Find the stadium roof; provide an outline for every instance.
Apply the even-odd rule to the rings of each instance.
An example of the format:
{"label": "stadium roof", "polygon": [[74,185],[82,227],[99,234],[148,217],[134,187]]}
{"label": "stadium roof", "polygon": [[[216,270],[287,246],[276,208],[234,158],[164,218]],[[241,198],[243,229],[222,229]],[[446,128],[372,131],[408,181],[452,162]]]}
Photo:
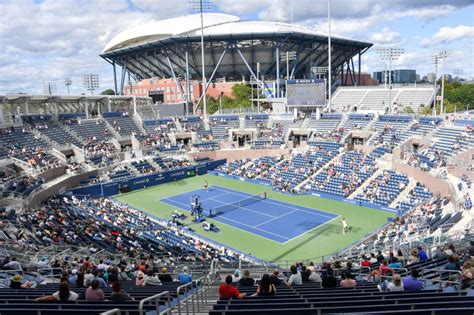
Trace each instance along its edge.
{"label": "stadium roof", "polygon": [[[258,64],[260,65],[260,73],[266,80],[283,79],[289,67],[289,77],[298,79],[315,77],[310,70],[314,66],[327,66],[328,62],[327,35],[319,30],[285,23],[268,21],[246,21],[232,15],[217,13],[205,13],[204,18],[204,41],[206,74],[211,76],[210,81],[220,77],[233,81],[255,78]],[[118,34],[105,46],[100,56],[114,66],[116,92],[123,91],[127,73],[137,80],[156,77],[163,78],[185,78],[188,71],[190,79],[200,79],[201,73],[200,14],[191,15],[146,23],[141,26],[130,28]],[[344,71],[353,77],[351,82],[356,82],[353,57],[362,55],[373,44],[338,36],[332,36],[332,73],[335,78]],[[117,86],[116,66],[121,66],[120,87]],[[288,65],[284,55],[287,52],[291,53]]]}
{"label": "stadium roof", "polygon": [[[171,37],[190,36],[200,36],[200,14],[184,16],[152,22],[136,27],[130,28],[116,35],[103,49],[102,54],[147,43],[164,39]],[[320,31],[311,28],[285,23],[269,21],[245,21],[236,16],[218,13],[204,13],[204,36],[256,34],[297,33],[319,36],[326,36],[326,34]],[[334,40],[340,39],[351,40],[335,35]]]}

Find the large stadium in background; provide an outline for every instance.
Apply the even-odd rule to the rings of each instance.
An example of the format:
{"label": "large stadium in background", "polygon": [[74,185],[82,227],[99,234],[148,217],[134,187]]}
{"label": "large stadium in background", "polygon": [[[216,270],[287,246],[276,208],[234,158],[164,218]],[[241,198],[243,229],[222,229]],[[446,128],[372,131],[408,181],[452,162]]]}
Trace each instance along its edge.
{"label": "large stadium in background", "polygon": [[[328,62],[327,36],[323,32],[310,28],[285,23],[266,21],[246,21],[231,15],[216,13],[205,13],[204,18],[205,67],[209,83],[218,78],[230,81],[255,80],[260,82],[272,80],[276,83],[274,92],[266,97],[280,97],[284,79],[306,79],[315,78],[310,67],[327,66]],[[200,15],[196,14],[147,23],[141,26],[128,29],[115,36],[105,47],[100,56],[113,66],[116,93],[121,93],[128,75],[137,80],[156,77],[161,78],[174,78],[175,80],[200,79],[201,75],[200,32]],[[360,82],[361,56],[373,44],[332,35],[332,72],[333,78],[341,77],[343,85],[348,82],[356,83]],[[257,80],[257,65],[259,65],[259,80]],[[358,69],[353,65],[356,57]]]}

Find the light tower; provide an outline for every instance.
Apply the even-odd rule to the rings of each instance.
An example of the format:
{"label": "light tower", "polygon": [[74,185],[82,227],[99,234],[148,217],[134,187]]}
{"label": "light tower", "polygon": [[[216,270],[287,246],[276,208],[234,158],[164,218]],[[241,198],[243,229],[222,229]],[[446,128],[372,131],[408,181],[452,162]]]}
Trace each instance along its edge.
{"label": "light tower", "polygon": [[207,111],[206,88],[206,79],[205,66],[204,43],[204,34],[203,11],[210,11],[212,7],[212,0],[194,0],[190,2],[192,6],[193,10],[200,12],[201,26],[201,52],[202,74],[202,83],[203,89],[202,93],[203,105],[203,110],[204,118],[208,117],[207,116]]}
{"label": "light tower", "polygon": [[56,83],[47,82],[49,83],[43,83],[43,93],[46,94],[51,95],[55,93],[56,93],[57,90]]}
{"label": "light tower", "polygon": [[67,93],[70,94],[70,92],[69,88],[72,84],[72,82],[71,78],[65,78],[64,80],[64,84],[67,88]]}
{"label": "light tower", "polygon": [[441,92],[441,102],[440,109],[441,115],[443,114],[444,110],[444,95],[445,77],[445,73],[446,59],[451,56],[452,56],[453,52],[450,50],[444,50],[440,52],[439,51],[438,58],[439,60],[443,60],[442,81]]}
{"label": "light tower", "polygon": [[393,103],[391,99],[392,81],[392,61],[398,60],[399,57],[403,54],[404,54],[404,49],[402,48],[388,47],[383,47],[376,50],[380,58],[385,61],[388,60],[389,62],[389,82],[388,86],[389,92],[389,96],[388,101],[390,114],[392,111]]}
{"label": "light tower", "polygon": [[98,89],[100,87],[99,78],[98,74],[84,74],[83,77],[83,87],[87,89],[86,90],[90,91],[92,95],[94,94],[94,90]]}

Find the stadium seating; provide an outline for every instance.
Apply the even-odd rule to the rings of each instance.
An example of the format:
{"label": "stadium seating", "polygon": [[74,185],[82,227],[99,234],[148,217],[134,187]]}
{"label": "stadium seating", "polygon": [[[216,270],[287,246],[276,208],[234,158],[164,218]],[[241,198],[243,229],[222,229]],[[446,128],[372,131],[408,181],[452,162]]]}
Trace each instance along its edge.
{"label": "stadium seating", "polygon": [[112,127],[121,136],[129,137],[133,133],[137,134],[141,132],[127,112],[106,112],[102,114],[103,117]]}
{"label": "stadium seating", "polygon": [[229,137],[228,132],[229,129],[238,129],[240,122],[240,117],[237,115],[215,115],[210,117],[210,122],[212,135],[214,139],[226,139]]}
{"label": "stadium seating", "polygon": [[356,200],[373,203],[383,206],[389,206],[395,199],[405,188],[409,182],[408,177],[391,170],[386,170],[365,187],[362,192],[355,197]]}

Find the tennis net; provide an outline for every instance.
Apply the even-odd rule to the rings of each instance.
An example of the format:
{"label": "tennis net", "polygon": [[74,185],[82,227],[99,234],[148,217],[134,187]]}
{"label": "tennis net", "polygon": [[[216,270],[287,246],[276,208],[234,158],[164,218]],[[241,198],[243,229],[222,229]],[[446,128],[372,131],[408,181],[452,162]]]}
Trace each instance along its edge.
{"label": "tennis net", "polygon": [[236,209],[244,207],[262,200],[266,199],[266,192],[264,192],[264,193],[246,198],[232,203],[224,204],[224,205],[209,209],[209,214],[207,214],[211,217],[225,213]]}

